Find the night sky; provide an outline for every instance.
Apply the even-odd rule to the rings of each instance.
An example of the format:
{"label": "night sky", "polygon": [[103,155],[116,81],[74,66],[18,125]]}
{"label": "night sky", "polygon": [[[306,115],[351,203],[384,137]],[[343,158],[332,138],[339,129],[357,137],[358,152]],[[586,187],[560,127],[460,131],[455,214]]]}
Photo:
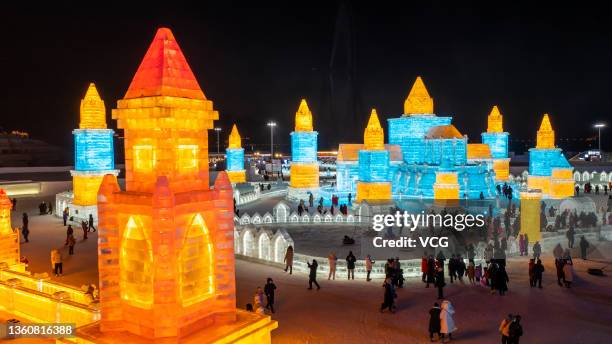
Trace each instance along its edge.
{"label": "night sky", "polygon": [[[496,2],[478,6],[453,7],[449,4],[418,2],[401,8],[396,2],[244,2],[217,1],[201,3],[197,8],[168,1],[164,7],[150,3],[129,9],[97,3],[106,7],[95,9],[57,5],[51,8],[3,8],[0,23],[3,34],[0,62],[3,70],[0,86],[0,128],[26,130],[32,136],[70,149],[72,142],[71,130],[78,125],[79,104],[89,82],[95,82],[107,106],[109,124],[114,127],[109,112],[123,96],[158,27],[166,26],[172,29],[205,94],[220,112],[223,141],[227,140],[231,124],[236,122],[247,144],[255,143],[267,151],[269,144],[269,131],[265,124],[269,119],[280,123],[274,140],[284,145],[282,150],[289,152],[289,135],[300,99],[306,97],[313,112],[321,149],[336,148],[339,142],[361,142],[371,107],[376,107],[381,120],[401,115],[404,100],[416,76],[421,74],[434,100],[437,115],[454,115],[453,124],[473,142],[480,142],[480,133],[486,129],[486,118],[493,104],[499,105],[515,149],[521,150],[525,144],[519,140],[534,140],[543,112],[549,113],[561,147],[574,150],[587,148],[588,142],[565,140],[594,137],[593,123],[609,119],[612,72],[612,27],[608,22],[609,12],[600,8],[559,8],[559,2],[541,7]],[[612,133],[610,128],[603,132],[604,148],[610,148]],[[210,133],[211,151],[216,147],[215,135]]]}

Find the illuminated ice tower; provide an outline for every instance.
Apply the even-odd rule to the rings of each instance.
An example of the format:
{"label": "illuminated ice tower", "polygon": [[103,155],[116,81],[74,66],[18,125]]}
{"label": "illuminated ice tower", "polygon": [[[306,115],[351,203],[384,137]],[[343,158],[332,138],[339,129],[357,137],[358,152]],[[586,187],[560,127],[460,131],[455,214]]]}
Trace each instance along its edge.
{"label": "illuminated ice tower", "polygon": [[384,142],[384,131],[380,123],[376,110],[372,109],[370,117],[366,128],[364,132],[364,149],[360,150],[358,163],[359,175],[357,186],[357,203],[366,200],[386,201],[391,199],[391,185],[389,177],[390,153],[386,148]]}
{"label": "illuminated ice tower", "polygon": [[500,112],[497,106],[493,106],[492,110],[488,117],[488,123],[487,132],[481,133],[482,143],[489,145],[491,156],[493,163],[493,169],[495,172],[495,181],[497,182],[508,181],[509,175],[509,164],[510,160],[508,157],[508,143],[509,133],[503,131],[503,116]]}
{"label": "illuminated ice tower", "polygon": [[234,123],[229,138],[229,142],[228,147],[226,150],[227,173],[229,178],[232,183],[241,183],[246,182],[246,175],[244,165],[244,150],[241,146],[241,138],[237,128]]}
{"label": "illuminated ice tower", "polygon": [[208,152],[208,131],[218,117],[211,101],[206,99],[171,31],[162,27],[157,32],[126,93],[112,113],[125,137],[126,191],[121,191],[114,175],[105,175],[98,195],[99,207],[98,267],[99,271],[101,321],[79,330],[77,334],[97,343],[112,343],[119,338],[125,343],[162,341],[171,342],[270,343],[270,332],[277,324],[268,317],[236,310],[232,188],[226,173],[219,173],[212,189],[209,185]]}
{"label": "illuminated ice tower", "polygon": [[13,229],[11,225],[11,212],[12,204],[6,193],[3,189],[0,189],[0,271],[4,268],[16,269],[22,271],[26,268],[20,262],[20,254],[19,233],[17,228]]}
{"label": "illuminated ice tower", "polygon": [[88,219],[90,214],[97,220],[97,193],[104,175],[109,174],[118,175],[119,171],[115,169],[114,160],[113,130],[107,128],[106,117],[106,109],[94,83],[90,83],[85,95],[80,104],[80,118],[79,129],[73,130],[74,142],[74,170],[70,171],[73,181],[73,193],[67,192],[61,193],[56,196],[56,212],[59,216],[67,207],[71,216],[83,219]]}
{"label": "illuminated ice tower", "polygon": [[289,197],[293,199],[308,199],[308,193],[312,193],[316,196],[319,190],[319,166],[317,158],[318,149],[317,142],[318,132],[313,130],[313,117],[305,99],[302,99],[295,117],[295,129],[291,134],[291,148],[292,154],[290,170],[290,184]]}
{"label": "illuminated ice tower", "polygon": [[555,147],[555,133],[552,127],[548,114],[544,114],[540,128],[537,133],[537,143],[535,148],[529,149],[529,165],[528,188],[540,190],[543,197],[558,198],[570,197],[574,195],[573,168],[564,156],[561,149]]}

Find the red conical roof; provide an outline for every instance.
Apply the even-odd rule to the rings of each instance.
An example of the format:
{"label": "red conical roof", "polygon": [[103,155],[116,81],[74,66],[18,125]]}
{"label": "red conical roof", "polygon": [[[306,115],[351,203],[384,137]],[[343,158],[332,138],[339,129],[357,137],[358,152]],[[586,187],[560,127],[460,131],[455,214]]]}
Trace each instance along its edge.
{"label": "red conical roof", "polygon": [[154,38],[134,77],[124,98],[134,98],[152,96],[171,96],[195,99],[206,99],[195,77],[170,29],[166,28],[159,28]]}

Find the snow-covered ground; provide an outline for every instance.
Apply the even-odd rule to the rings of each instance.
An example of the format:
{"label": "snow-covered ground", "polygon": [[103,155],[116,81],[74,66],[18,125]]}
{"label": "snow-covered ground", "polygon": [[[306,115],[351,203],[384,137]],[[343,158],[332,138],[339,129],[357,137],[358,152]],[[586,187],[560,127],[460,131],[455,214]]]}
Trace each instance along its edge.
{"label": "snow-covered ground", "polygon": [[[298,273],[289,275],[277,267],[237,260],[236,269],[238,308],[252,302],[255,286],[263,286],[267,277],[272,277],[277,285],[276,312],[272,317],[279,322],[279,328],[273,332],[273,343],[427,343],[428,308],[436,301],[436,289],[426,289],[420,280],[409,280],[406,288],[398,291],[396,314],[378,312],[383,295],[382,280],[367,282],[362,280],[348,281],[339,275],[337,281],[327,281],[326,276],[320,275],[321,291],[307,290],[307,275]],[[525,334],[521,343],[609,343],[612,336],[612,278],[587,275],[587,267],[601,267],[607,263],[575,260],[576,278],[571,290],[557,286],[552,257],[545,256],[544,290],[529,288],[526,258],[517,257],[509,260],[510,290],[506,296],[491,295],[488,289],[449,282],[444,294],[455,305],[457,329],[453,341],[464,343],[493,343],[499,341],[498,324],[507,313],[521,314]],[[80,227],[75,226],[77,241],[74,256],[70,257],[64,247],[65,230],[59,218],[37,215],[37,205],[42,199],[23,198],[18,201],[18,211],[13,213],[13,227],[20,226],[22,209],[27,209],[30,214],[30,243],[22,243],[22,252],[30,261],[30,272],[51,272],[49,257],[51,248],[64,249],[64,277],[54,278],[61,282],[78,286],[88,283],[97,283],[96,233],[90,233],[87,240],[83,242]],[[611,243],[600,243],[599,251],[612,252]]]}

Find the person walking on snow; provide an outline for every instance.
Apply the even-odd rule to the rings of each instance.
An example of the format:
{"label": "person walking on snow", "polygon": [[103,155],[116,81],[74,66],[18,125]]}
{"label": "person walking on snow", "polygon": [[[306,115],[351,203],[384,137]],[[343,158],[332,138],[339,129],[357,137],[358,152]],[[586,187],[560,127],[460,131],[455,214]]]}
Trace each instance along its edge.
{"label": "person walking on snow", "polygon": [[537,262],[534,267],[534,280],[533,285],[535,288],[536,284],[538,284],[538,288],[542,289],[542,281],[543,273],[545,269],[540,259],[538,259]]}
{"label": "person walking on snow", "polygon": [[366,281],[371,281],[370,275],[373,267],[374,262],[375,263],[372,259],[370,255],[367,255],[365,261],[366,270],[367,274]]}
{"label": "person walking on snow", "polygon": [[60,251],[56,249],[55,249],[51,251],[51,263],[54,273],[56,277],[64,275],[63,274],[63,270],[62,255]]}
{"label": "person walking on snow", "polygon": [[540,241],[536,241],[532,249],[533,251],[533,255],[534,259],[539,259],[541,254],[541,246],[539,242]]}
{"label": "person walking on snow", "polygon": [[94,219],[92,214],[89,214],[88,225],[88,232],[90,231],[92,232],[96,232],[96,228],[94,226]]}
{"label": "person walking on snow", "polygon": [[68,207],[67,207],[63,210],[62,215],[63,221],[63,225],[66,226],[67,224],[67,222],[69,214]]}
{"label": "person walking on snow", "polygon": [[346,258],[348,274],[348,278],[349,280],[353,279],[354,281],[354,273],[356,258],[353,254],[352,251],[349,251],[349,253],[347,257]]}
{"label": "person walking on snow", "polygon": [[264,292],[266,296],[267,302],[265,308],[270,309],[271,313],[275,313],[274,308],[274,299],[275,291],[277,287],[276,286],[273,282],[272,278],[268,277],[266,285],[264,287]]}
{"label": "person walking on snow", "polygon": [[431,342],[434,342],[433,336],[435,332],[439,341],[441,338],[441,319],[440,317],[441,309],[438,303],[434,303],[433,307],[429,311],[430,316],[429,325],[429,337]]}
{"label": "person walking on snow", "polygon": [[499,331],[501,335],[501,343],[504,344],[509,344],[509,329],[512,322],[514,318],[512,314],[508,314],[508,316],[502,320],[502,321],[499,327]]}
{"label": "person walking on snow", "polygon": [[443,268],[441,267],[437,267],[436,272],[435,283],[435,287],[439,288],[438,289],[438,299],[443,299],[444,297],[443,293],[443,289],[445,285],[444,275]]}
{"label": "person walking on snow", "polygon": [[69,251],[69,255],[73,255],[74,253],[74,247],[76,243],[76,241],[73,235],[71,234],[68,238],[67,243],[68,241]]}
{"label": "person walking on snow", "polygon": [[293,258],[294,254],[292,245],[289,245],[286,251],[286,253],[284,259],[286,266],[284,270],[286,273],[289,269],[289,273],[292,274]]}
{"label": "person walking on snow", "polygon": [[452,332],[457,330],[454,320],[454,315],[455,311],[452,305],[449,300],[444,300],[441,305],[441,314],[440,312],[441,326],[442,341],[443,343],[448,336],[449,341],[452,340]]}
{"label": "person walking on snow", "polygon": [[583,260],[587,260],[587,250],[589,246],[589,244],[587,240],[586,240],[584,236],[581,236],[581,239],[579,245],[580,245],[581,253],[581,257]]}
{"label": "person walking on snow", "polygon": [[332,279],[335,280],[336,268],[337,259],[338,259],[335,253],[336,252],[331,252],[329,256],[328,255],[329,271],[328,280]]}
{"label": "person walking on snow", "polygon": [[421,265],[422,281],[424,283],[426,283],[426,280],[428,268],[428,258],[426,254],[426,252],[425,251],[422,257]]}
{"label": "person walking on snow", "polygon": [[511,344],[519,344],[519,340],[522,335],[523,335],[523,331],[522,327],[520,323],[521,317],[520,315],[516,315],[513,320],[509,327],[509,339],[508,343]]}
{"label": "person walking on snow", "polygon": [[568,260],[563,266],[563,275],[564,283],[567,288],[570,288],[573,281],[573,267],[572,262]]}
{"label": "person walking on snow", "polygon": [[309,286],[308,290],[312,290],[312,286],[313,282],[317,287],[317,290],[320,290],[320,286],[316,280],[316,276],[318,265],[317,261],[314,258],[311,264],[307,262],[307,265],[310,271],[309,274]]}
{"label": "person walking on snow", "polygon": [[395,312],[394,300],[396,297],[395,289],[391,280],[391,278],[386,278],[383,284],[384,290],[384,295],[383,302],[380,309],[381,313],[385,311],[384,310],[388,308],[391,313]]}
{"label": "person walking on snow", "polygon": [[29,219],[27,213],[23,213],[22,218],[22,236],[23,236],[26,243],[29,242],[28,235],[29,237]]}

